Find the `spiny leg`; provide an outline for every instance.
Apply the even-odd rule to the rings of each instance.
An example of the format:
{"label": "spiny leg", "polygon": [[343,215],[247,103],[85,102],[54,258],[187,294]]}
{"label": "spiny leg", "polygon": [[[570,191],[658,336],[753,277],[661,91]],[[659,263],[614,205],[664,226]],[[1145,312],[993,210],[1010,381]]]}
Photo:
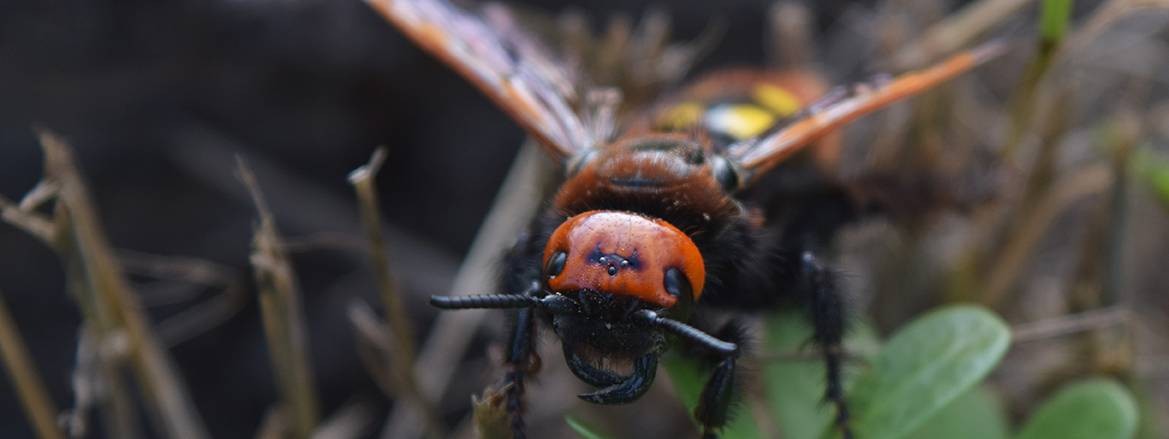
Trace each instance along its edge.
{"label": "spiny leg", "polygon": [[526,437],[523,418],[525,385],[524,380],[526,374],[535,372],[529,368],[534,364],[533,344],[535,327],[533,317],[533,309],[525,308],[516,312],[511,335],[506,362],[508,370],[505,380],[507,388],[507,410],[511,418],[511,426],[514,439],[522,439]]}
{"label": "spiny leg", "polygon": [[844,353],[842,345],[846,318],[844,300],[836,284],[836,276],[832,271],[820,265],[812,253],[804,252],[801,256],[801,286],[807,297],[808,310],[813,327],[813,341],[821,351],[824,358],[826,370],[826,384],[825,401],[833,404],[836,409],[835,424],[844,439],[852,439],[848,409],[842,386],[842,364]]}
{"label": "spiny leg", "polygon": [[[716,359],[717,363],[700,396],[699,402],[695,410],[695,417],[703,426],[703,439],[714,439],[718,437],[717,431],[726,425],[729,417],[730,406],[734,401],[736,390],[736,364],[740,349],[733,352],[720,354]],[[715,337],[742,347],[746,338],[742,329],[737,322],[732,321],[725,324]]]}

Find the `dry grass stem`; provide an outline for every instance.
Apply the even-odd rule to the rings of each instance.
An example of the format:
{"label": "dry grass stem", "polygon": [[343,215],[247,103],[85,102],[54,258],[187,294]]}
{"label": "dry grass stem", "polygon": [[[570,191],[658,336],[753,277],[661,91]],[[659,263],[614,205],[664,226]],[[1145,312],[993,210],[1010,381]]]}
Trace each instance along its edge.
{"label": "dry grass stem", "polygon": [[273,217],[267,206],[254,175],[241,158],[238,165],[238,174],[251,194],[259,216],[259,223],[255,229],[252,254],[250,260],[254,269],[263,323],[281,400],[282,417],[294,438],[309,438],[315,430],[318,420],[318,405],[309,357],[303,311],[293,269],[282,245]]}
{"label": "dry grass stem", "polygon": [[427,436],[435,438],[442,436],[440,424],[430,402],[422,394],[418,387],[414,374],[415,355],[413,323],[405,309],[391,273],[385,238],[381,226],[382,222],[375,180],[386,156],[385,148],[378,148],[372,156],[369,163],[350,173],[349,180],[357,193],[361,217],[369,245],[369,253],[389,323],[389,335],[394,341],[385,352],[388,356],[387,364],[391,365],[390,376],[394,381],[394,387],[405,402],[413,406],[413,410],[423,419]]}
{"label": "dry grass stem", "polygon": [[6,304],[1,291],[0,294],[0,356],[16,390],[20,403],[39,438],[46,439],[60,439],[65,437],[56,422],[58,411],[48,394]]}
{"label": "dry grass stem", "polygon": [[51,245],[55,240],[54,232],[55,228],[52,221],[37,213],[23,208],[19,205],[0,195],[0,218],[17,228],[39,239],[47,244]]}
{"label": "dry grass stem", "polygon": [[1090,166],[1064,177],[1054,184],[1055,189],[1038,202],[1031,214],[1021,221],[1000,253],[993,266],[988,272],[989,279],[981,299],[985,303],[993,305],[1000,303],[1010,290],[1026,267],[1029,259],[1040,239],[1047,235],[1045,231],[1050,230],[1052,223],[1074,203],[1086,197],[1103,193],[1113,182],[1113,176],[1109,166],[1101,164]]}
{"label": "dry grass stem", "polygon": [[793,2],[784,1],[775,3],[768,11],[770,45],[772,62],[776,67],[785,69],[798,68],[807,68],[814,58],[814,49],[812,28],[813,22],[812,14],[804,4]]}
{"label": "dry grass stem", "polygon": [[[498,193],[496,200],[479,230],[455,279],[452,289],[452,294],[466,294],[483,291],[495,285],[494,269],[497,259],[523,230],[528,220],[536,214],[543,198],[541,189],[548,178],[548,161],[533,141],[526,141]],[[423,396],[428,400],[435,401],[442,397],[459,362],[469,345],[472,336],[489,313],[485,310],[464,310],[456,313],[441,313],[421,350],[417,364],[427,365],[416,373]],[[412,425],[403,408],[395,408],[386,429],[382,433],[382,437],[388,439],[414,437],[417,425]]]}
{"label": "dry grass stem", "polygon": [[[71,151],[61,138],[41,130],[37,135],[45,153],[45,176],[58,190],[57,216],[53,238],[70,277],[69,286],[76,295],[88,322],[99,325],[99,338],[109,336],[114,328],[127,338],[130,361],[155,425],[166,436],[176,438],[207,438],[205,427],[174,367],[151,328],[136,295],[132,293],[124,274],[107,241],[98,222],[98,216],[74,162]],[[106,378],[114,378],[116,371],[107,369]]]}
{"label": "dry grass stem", "polygon": [[357,342],[358,355],[365,369],[386,396],[393,398],[397,397],[399,393],[397,382],[391,375],[392,369],[389,364],[393,341],[390,335],[390,329],[378,318],[373,310],[364,301],[355,299],[349,305],[347,315],[355,331]]}
{"label": "dry grass stem", "polygon": [[334,414],[324,421],[311,438],[316,439],[350,439],[363,437],[371,427],[376,415],[375,410],[366,403],[361,401],[356,401],[346,404],[337,410]]}
{"label": "dry grass stem", "polygon": [[255,436],[256,439],[286,439],[289,435],[289,428],[285,411],[281,409],[279,404],[268,409],[263,418]]}
{"label": "dry grass stem", "polygon": [[484,389],[481,397],[471,396],[472,415],[475,434],[480,439],[512,439],[511,418],[506,409],[506,395],[511,383],[498,388],[490,387]]}
{"label": "dry grass stem", "polygon": [[[213,262],[195,258],[173,256],[153,255],[119,249],[118,255],[127,273],[148,276],[160,279],[183,282],[198,287],[218,288],[219,292],[213,296],[193,305],[189,305],[158,323],[157,330],[160,339],[168,346],[174,346],[191,339],[225,322],[240,311],[247,303],[249,296],[234,270]],[[169,300],[186,301],[186,297]]]}
{"label": "dry grass stem", "polygon": [[1049,339],[1127,323],[1132,320],[1132,312],[1122,307],[1112,307],[1100,309],[1028,323],[1018,325],[1012,328],[1012,342],[1017,344]]}
{"label": "dry grass stem", "polygon": [[390,330],[388,334],[394,341],[385,352],[388,356],[387,364],[391,365],[390,375],[395,381],[394,387],[399,390],[399,396],[419,414],[425,424],[427,437],[437,438],[442,436],[441,425],[431,403],[420,392],[414,374],[415,355],[413,322],[403,305],[401,295],[393,278],[383,230],[380,205],[376,185],[376,177],[386,157],[385,147],[375,150],[369,162],[350,173],[349,180],[356,191],[361,218],[368,242],[370,260],[385,308]]}
{"label": "dry grass stem", "polygon": [[893,58],[894,67],[899,70],[918,68],[933,60],[967,46],[976,39],[1028,4],[1035,3],[1035,0],[981,0],[966,5],[959,11],[948,16],[943,20],[927,28],[921,37],[899,51]]}

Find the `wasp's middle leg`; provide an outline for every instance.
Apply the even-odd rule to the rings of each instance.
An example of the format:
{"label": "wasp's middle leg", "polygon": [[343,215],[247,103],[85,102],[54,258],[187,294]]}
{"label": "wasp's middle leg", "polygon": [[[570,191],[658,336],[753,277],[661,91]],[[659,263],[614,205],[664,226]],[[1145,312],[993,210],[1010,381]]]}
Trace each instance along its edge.
{"label": "wasp's middle leg", "polygon": [[844,439],[852,438],[848,408],[842,385],[843,339],[846,323],[846,305],[841,292],[837,285],[835,273],[820,264],[811,252],[803,252],[800,257],[800,286],[805,296],[808,312],[813,328],[813,341],[820,350],[824,358],[826,370],[826,381],[825,400],[835,406],[836,410],[835,424]]}

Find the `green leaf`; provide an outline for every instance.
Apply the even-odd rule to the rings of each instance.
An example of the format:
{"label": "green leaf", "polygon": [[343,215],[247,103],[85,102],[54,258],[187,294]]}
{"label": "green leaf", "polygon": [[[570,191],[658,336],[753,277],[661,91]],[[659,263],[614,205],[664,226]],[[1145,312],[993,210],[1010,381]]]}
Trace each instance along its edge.
{"label": "green leaf", "polygon": [[[671,355],[664,359],[663,364],[676,392],[688,411],[692,413],[698,402],[703,387],[710,372],[701,367],[698,361],[676,355]],[[745,404],[738,404],[738,411],[732,414],[732,421],[721,431],[720,438],[727,439],[753,439],[762,437],[752,414]]]}
{"label": "green leaf", "polygon": [[573,417],[569,416],[565,416],[565,421],[569,427],[583,439],[604,439],[606,436],[601,435]]}
{"label": "green leaf", "polygon": [[934,439],[938,438],[957,439],[1004,439],[1009,437],[1008,425],[1000,402],[990,389],[984,387],[974,387],[953,401],[931,418],[920,428],[908,437],[912,439]]}
{"label": "green leaf", "polygon": [[1040,21],[1041,35],[1045,42],[1053,44],[1058,43],[1062,40],[1066,32],[1070,18],[1073,0],[1044,0],[1042,5]]}
{"label": "green leaf", "polygon": [[[782,437],[787,438],[818,438],[830,425],[834,412],[833,406],[822,403],[825,390],[825,371],[823,362],[818,360],[780,359],[769,361],[762,366],[767,399]],[[795,313],[783,313],[767,319],[764,343],[765,351],[771,353],[788,353],[811,352],[809,342],[812,337],[812,330],[805,318]],[[854,324],[845,341],[846,352],[864,359],[871,358],[879,349],[879,342],[872,327],[862,323]],[[852,376],[851,370],[861,365],[863,362],[846,362],[845,378]]]}
{"label": "green leaf", "polygon": [[1138,152],[1134,161],[1139,175],[1145,181],[1158,197],[1164,206],[1169,206],[1169,158],[1157,153],[1150,148],[1142,148]]}
{"label": "green leaf", "polygon": [[1127,439],[1133,437],[1137,426],[1137,410],[1135,401],[1128,390],[1111,380],[1103,379],[1091,379],[1066,386],[1053,397],[1042,405],[1022,429],[1016,439]]}
{"label": "green leaf", "polygon": [[869,370],[859,378],[851,391],[850,401],[855,415],[853,424],[857,437],[869,439],[891,439],[904,437],[918,429],[931,417],[984,378],[1002,358],[1009,344],[1009,330],[999,318],[985,309],[969,306],[954,306],[930,313],[916,320],[895,334],[872,362]]}

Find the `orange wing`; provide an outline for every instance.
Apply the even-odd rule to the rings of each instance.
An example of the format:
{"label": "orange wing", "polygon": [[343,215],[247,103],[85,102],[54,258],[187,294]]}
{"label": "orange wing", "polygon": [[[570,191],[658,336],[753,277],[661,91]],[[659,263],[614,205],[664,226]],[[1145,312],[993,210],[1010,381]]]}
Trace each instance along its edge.
{"label": "orange wing", "polygon": [[852,87],[850,95],[825,98],[821,104],[813,104],[804,116],[794,121],[787,126],[765,137],[740,142],[729,147],[725,155],[741,172],[741,181],[745,187],[789,157],[815,141],[859,117],[887,106],[899,100],[919,94],[959,75],[1002,53],[1006,46],[1000,42],[992,42],[966,52],[961,53],[926,69],[903,74],[883,84]]}
{"label": "orange wing", "polygon": [[368,0],[371,6],[418,45],[450,66],[475,85],[536,139],[556,158],[563,161],[595,145],[598,137],[574,110],[574,103],[578,102],[575,78],[536,40],[517,28],[510,12],[500,5],[486,5],[478,15],[460,9],[442,0]]}

